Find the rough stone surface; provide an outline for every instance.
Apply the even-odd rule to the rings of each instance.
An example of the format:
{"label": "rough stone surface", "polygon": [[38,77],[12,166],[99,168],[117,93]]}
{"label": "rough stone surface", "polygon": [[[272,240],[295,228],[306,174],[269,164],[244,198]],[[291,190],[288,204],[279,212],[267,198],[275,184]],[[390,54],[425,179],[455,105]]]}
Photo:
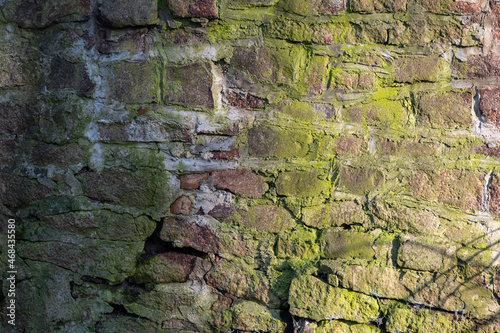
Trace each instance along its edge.
{"label": "rough stone surface", "polygon": [[[15,220],[16,256],[12,265],[12,242],[0,242],[0,263],[16,267],[16,327],[8,324],[9,284],[4,282],[0,302],[1,332],[300,332],[307,333],[458,332],[496,332],[499,328],[500,177],[497,168],[499,153],[500,4],[499,0],[122,0],[2,0],[0,7],[0,222],[0,234],[8,236]],[[6,270],[0,272],[1,281],[8,281]]]}

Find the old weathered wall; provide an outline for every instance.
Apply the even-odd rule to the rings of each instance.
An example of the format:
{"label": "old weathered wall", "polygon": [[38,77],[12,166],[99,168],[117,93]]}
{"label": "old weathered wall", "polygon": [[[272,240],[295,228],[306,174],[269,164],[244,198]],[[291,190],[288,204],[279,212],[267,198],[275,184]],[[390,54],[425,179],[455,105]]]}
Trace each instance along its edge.
{"label": "old weathered wall", "polygon": [[[0,0],[0,196],[2,284],[2,324],[8,332],[497,332],[500,313],[500,229],[500,1],[494,0],[115,0]],[[16,326],[9,325],[8,222],[16,220]]]}

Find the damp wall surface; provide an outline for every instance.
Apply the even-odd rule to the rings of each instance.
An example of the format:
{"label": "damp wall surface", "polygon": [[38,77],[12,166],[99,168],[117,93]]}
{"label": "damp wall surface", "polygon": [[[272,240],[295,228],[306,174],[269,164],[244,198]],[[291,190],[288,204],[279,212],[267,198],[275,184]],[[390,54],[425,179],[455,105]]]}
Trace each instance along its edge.
{"label": "damp wall surface", "polygon": [[[500,229],[500,2],[475,0],[232,0],[92,0],[0,1],[0,255],[2,332],[496,332],[500,327]],[[15,220],[15,297],[10,296],[8,243],[9,220]],[[15,298],[15,326],[9,324],[7,305]]]}

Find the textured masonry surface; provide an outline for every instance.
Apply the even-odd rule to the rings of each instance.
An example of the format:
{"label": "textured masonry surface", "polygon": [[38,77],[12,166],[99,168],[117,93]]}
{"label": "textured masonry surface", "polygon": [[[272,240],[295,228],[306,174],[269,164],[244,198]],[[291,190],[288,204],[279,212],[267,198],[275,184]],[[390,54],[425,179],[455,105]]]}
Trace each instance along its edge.
{"label": "textured masonry surface", "polygon": [[[492,0],[5,0],[0,1],[0,272],[2,279],[2,332],[472,332],[497,333],[500,326],[500,1]],[[15,328],[6,323],[7,219],[17,220],[17,318]]]}

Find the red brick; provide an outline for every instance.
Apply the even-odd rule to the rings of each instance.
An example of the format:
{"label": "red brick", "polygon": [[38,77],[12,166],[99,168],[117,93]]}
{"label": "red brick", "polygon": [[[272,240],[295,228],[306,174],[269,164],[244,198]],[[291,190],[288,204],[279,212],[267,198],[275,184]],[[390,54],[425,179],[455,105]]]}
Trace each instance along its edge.
{"label": "red brick", "polygon": [[176,201],[171,205],[170,212],[174,214],[190,215],[190,212],[192,203],[190,198],[186,196],[183,195],[176,199]]}
{"label": "red brick", "polygon": [[186,18],[217,18],[218,16],[215,0],[167,0],[168,5],[174,14],[179,17]]}
{"label": "red brick", "polygon": [[209,175],[208,173],[203,173],[201,174],[188,174],[180,176],[180,188],[183,189],[195,189],[199,188],[200,184],[201,181],[204,180],[208,179]]}
{"label": "red brick", "polygon": [[221,189],[226,189],[236,194],[250,197],[259,198],[267,191],[268,185],[258,176],[252,173],[251,170],[245,169],[237,169],[235,170],[231,170],[217,171],[213,172],[212,177],[214,186]]}

